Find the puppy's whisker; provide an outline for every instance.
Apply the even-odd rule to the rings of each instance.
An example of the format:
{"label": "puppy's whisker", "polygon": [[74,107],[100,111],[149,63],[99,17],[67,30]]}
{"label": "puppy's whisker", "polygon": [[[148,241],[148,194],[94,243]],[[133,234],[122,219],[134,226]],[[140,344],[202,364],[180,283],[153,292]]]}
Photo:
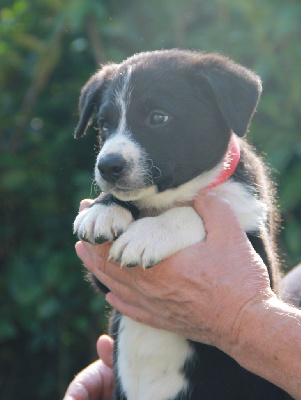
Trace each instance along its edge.
{"label": "puppy's whisker", "polygon": [[161,169],[155,166],[152,167],[152,168],[157,170],[159,172],[158,176],[154,176],[154,179],[157,179],[161,177],[162,176],[162,172]]}
{"label": "puppy's whisker", "polygon": [[100,193],[100,190],[97,184],[95,179],[93,179],[91,185],[90,193],[90,197],[93,197],[94,193],[97,195]]}
{"label": "puppy's whisker", "polygon": [[[162,172],[158,166],[157,168],[154,164],[153,160],[152,159],[148,159],[146,160],[147,161],[145,162],[150,164],[150,166],[148,166],[148,170],[151,176],[152,176],[152,182],[153,180],[153,179],[157,179],[161,177],[162,176]],[[154,177],[152,171],[153,169],[157,170],[158,174],[157,176],[157,173]]]}
{"label": "puppy's whisker", "polygon": [[147,165],[147,167],[150,171],[151,169],[152,168],[154,164],[153,165],[153,160],[151,159],[147,159],[146,162],[147,164],[149,162],[151,164],[149,168]]}
{"label": "puppy's whisker", "polygon": [[144,179],[152,185],[154,184],[153,176],[151,172],[151,170],[153,166],[153,160],[151,159],[147,159],[142,163],[144,164],[143,167],[144,173],[143,171]]}

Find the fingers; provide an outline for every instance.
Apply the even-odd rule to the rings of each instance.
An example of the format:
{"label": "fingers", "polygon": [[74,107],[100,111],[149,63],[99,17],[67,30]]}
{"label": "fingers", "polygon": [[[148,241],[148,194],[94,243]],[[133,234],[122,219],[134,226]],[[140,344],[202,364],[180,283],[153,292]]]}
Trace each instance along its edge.
{"label": "fingers", "polygon": [[127,303],[120,298],[111,293],[106,294],[106,299],[108,303],[119,311],[124,315],[129,317],[134,320],[145,324],[149,326],[158,327],[155,323],[153,314],[148,311],[147,309],[140,307]]}
{"label": "fingers", "polygon": [[[100,257],[98,257],[98,253],[96,252],[96,248],[90,248],[91,245],[87,244],[81,241],[76,243],[75,248],[77,255],[82,261],[85,267],[90,272],[102,283],[111,290],[115,283],[113,279],[106,275],[102,271],[102,265],[106,262],[102,261]],[[102,245],[98,247],[103,247]]]}
{"label": "fingers", "polygon": [[[224,199],[212,192],[206,192],[208,193],[199,194],[195,200],[194,205],[196,211],[202,218],[204,222],[208,240],[212,238],[222,241],[228,241],[233,238],[233,235],[237,236],[237,233],[243,233],[237,218],[230,204]],[[223,229],[220,229],[222,225]]]}
{"label": "fingers", "polygon": [[107,269],[110,269],[115,267],[114,263],[107,262],[107,260],[110,248],[109,242],[104,244],[95,246],[83,241],[76,242],[75,249],[78,257],[82,260],[84,264],[90,272],[95,273],[99,270],[106,272]]}
{"label": "fingers", "polygon": [[[75,248],[76,252],[78,256],[83,262],[86,268],[92,273],[100,280],[104,279],[103,274],[117,282],[127,282],[132,284],[134,279],[133,273],[134,272],[127,268],[122,269],[119,264],[111,261],[107,261],[111,244],[112,243],[107,243],[100,245],[94,246],[86,242],[81,241],[76,243]],[[103,284],[109,283],[111,281],[107,281]]]}
{"label": "fingers", "polygon": [[100,336],[97,342],[97,351],[99,356],[103,361],[106,366],[112,369],[113,369],[113,348],[114,342],[112,338],[110,336],[106,335],[101,335],[103,336]]}
{"label": "fingers", "polygon": [[108,262],[104,260],[102,254],[106,254],[109,252],[105,248],[106,245],[93,246],[83,242],[77,242],[75,247],[78,257],[83,261],[84,265],[101,283],[118,296],[130,302],[134,302],[133,297],[133,292],[137,286],[134,283],[134,277],[131,271],[121,270],[119,265],[114,263]]}
{"label": "fingers", "polygon": [[89,366],[79,373],[71,383],[68,388],[65,395],[64,400],[97,400],[101,399],[108,400],[112,394],[113,388],[113,371],[104,364],[102,360],[98,360]]}
{"label": "fingers", "polygon": [[85,199],[80,202],[79,211],[80,212],[91,205],[93,202],[93,200],[91,199]]}
{"label": "fingers", "polygon": [[88,252],[82,241],[80,241],[75,244],[75,250],[78,257],[82,260],[84,264],[92,264],[93,262],[93,257],[92,253]]}

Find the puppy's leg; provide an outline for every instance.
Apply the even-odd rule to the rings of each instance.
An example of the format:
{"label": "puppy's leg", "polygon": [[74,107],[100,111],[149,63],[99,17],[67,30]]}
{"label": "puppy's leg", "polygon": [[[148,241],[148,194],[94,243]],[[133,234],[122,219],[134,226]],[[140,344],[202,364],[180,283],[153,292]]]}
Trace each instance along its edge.
{"label": "puppy's leg", "polygon": [[156,217],[149,217],[133,222],[128,228],[115,242],[111,248],[110,253],[110,258],[121,263],[121,267],[125,265],[130,267],[140,265],[144,268],[148,268],[180,250],[204,239],[205,235],[204,225],[202,220],[192,207],[176,207]]}
{"label": "puppy's leg", "polygon": [[78,214],[74,222],[74,233],[77,233],[79,238],[92,244],[99,244],[115,240],[126,230],[129,225],[137,216],[138,211],[133,204],[121,202],[113,196],[108,194],[96,201]]}

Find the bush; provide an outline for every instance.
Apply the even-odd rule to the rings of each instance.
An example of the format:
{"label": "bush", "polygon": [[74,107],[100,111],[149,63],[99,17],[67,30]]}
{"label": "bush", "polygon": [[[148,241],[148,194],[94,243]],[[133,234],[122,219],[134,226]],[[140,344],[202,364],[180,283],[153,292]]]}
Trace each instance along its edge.
{"label": "bush", "polygon": [[95,345],[97,335],[106,330],[108,309],[103,298],[97,297],[84,281],[84,269],[74,253],[75,238],[72,234],[72,225],[80,199],[96,195],[92,183],[92,173],[97,144],[93,131],[79,142],[75,142],[72,136],[77,120],[77,104],[80,88],[101,62],[109,60],[119,61],[133,53],[148,49],[182,47],[221,52],[255,70],[263,77],[264,89],[263,97],[251,128],[250,137],[274,169],[274,177],[279,183],[279,192],[284,228],[281,237],[281,246],[287,255],[286,262],[289,268],[300,260],[301,193],[300,80],[300,30],[301,6],[295,1],[265,1],[242,2],[238,0],[202,2],[195,0],[151,1],[92,0],[88,2],[73,0],[41,1],[5,0],[1,11],[0,40],[0,82],[2,87],[0,100],[1,126],[0,184],[1,192],[1,269],[0,284],[1,294],[0,327],[1,361],[0,385],[2,399],[50,399],[62,397],[69,382],[78,371],[96,358]]}

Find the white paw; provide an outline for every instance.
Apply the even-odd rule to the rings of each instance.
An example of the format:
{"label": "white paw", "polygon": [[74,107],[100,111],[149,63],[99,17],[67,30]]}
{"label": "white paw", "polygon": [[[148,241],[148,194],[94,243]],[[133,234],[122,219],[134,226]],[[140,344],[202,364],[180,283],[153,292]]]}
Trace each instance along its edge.
{"label": "white paw", "polygon": [[193,209],[187,210],[191,207],[183,207],[176,210],[171,210],[157,217],[144,218],[140,220],[133,222],[123,234],[115,241],[110,250],[109,260],[110,259],[121,263],[121,267],[126,266],[131,267],[140,265],[145,269],[153,266],[159,262],[180,250],[201,240],[205,237],[205,232],[203,222]]}
{"label": "white paw", "polygon": [[126,209],[115,204],[105,205],[100,203],[96,203],[85,209],[78,214],[74,222],[74,233],[77,233],[79,238],[92,244],[99,244],[110,241],[113,241],[122,234],[133,220],[132,214]]}

